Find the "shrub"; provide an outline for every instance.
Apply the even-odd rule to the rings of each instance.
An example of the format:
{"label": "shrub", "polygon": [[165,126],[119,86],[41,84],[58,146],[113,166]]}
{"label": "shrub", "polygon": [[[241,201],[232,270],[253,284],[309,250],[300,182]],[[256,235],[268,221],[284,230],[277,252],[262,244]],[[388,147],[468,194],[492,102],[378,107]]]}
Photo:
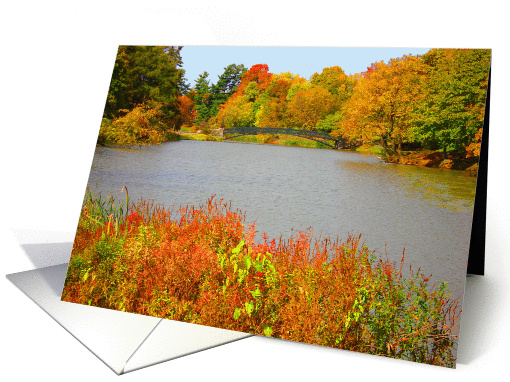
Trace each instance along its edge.
{"label": "shrub", "polygon": [[457,303],[450,300],[444,283],[438,287],[428,285],[429,279],[417,271],[407,278],[403,277],[404,256],[399,267],[360,244],[360,237],[350,236],[344,241],[327,238],[314,240],[312,231],[301,232],[285,240],[280,237],[278,241],[263,234],[261,242],[255,243],[255,224],[245,226],[244,212],[232,210],[230,204],[212,197],[206,204],[195,208],[191,206],[182,207],[176,212],[143,200],[131,205],[127,214],[124,202],[115,208],[111,198],[105,200],[88,192],[81,214],[62,299],[91,305],[303,342],[452,367],[454,362],[453,350],[456,338]]}
{"label": "shrub", "polygon": [[156,104],[141,104],[130,110],[119,110],[126,114],[112,121],[103,119],[100,130],[99,137],[102,144],[119,145],[124,146],[147,145],[160,143],[164,138],[165,127],[160,120],[162,113],[158,108]]}

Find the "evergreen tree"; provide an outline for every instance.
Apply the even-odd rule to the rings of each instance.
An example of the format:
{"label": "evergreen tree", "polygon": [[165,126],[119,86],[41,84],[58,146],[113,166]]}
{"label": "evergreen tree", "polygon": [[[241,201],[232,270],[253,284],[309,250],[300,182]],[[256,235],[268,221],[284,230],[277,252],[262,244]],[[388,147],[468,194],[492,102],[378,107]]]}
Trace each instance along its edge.
{"label": "evergreen tree", "polygon": [[193,89],[193,100],[195,104],[195,108],[197,111],[196,122],[200,122],[205,121],[210,117],[211,93],[211,87],[209,83],[208,77],[209,75],[207,71],[206,71],[199,75],[199,79],[195,80],[195,85]]}
{"label": "evergreen tree", "polygon": [[132,110],[138,105],[145,103],[154,103],[161,112],[161,119],[169,125],[178,112],[177,99],[179,88],[183,83],[184,70],[182,68],[182,62],[180,54],[181,47],[159,46],[119,46],[103,118],[116,118],[123,114],[120,110]]}
{"label": "evergreen tree", "polygon": [[211,87],[211,102],[210,117],[213,117],[217,115],[219,110],[219,106],[225,103],[235,91],[241,80],[242,76],[247,70],[241,63],[241,65],[231,64],[225,68],[224,73],[218,77],[217,83]]}

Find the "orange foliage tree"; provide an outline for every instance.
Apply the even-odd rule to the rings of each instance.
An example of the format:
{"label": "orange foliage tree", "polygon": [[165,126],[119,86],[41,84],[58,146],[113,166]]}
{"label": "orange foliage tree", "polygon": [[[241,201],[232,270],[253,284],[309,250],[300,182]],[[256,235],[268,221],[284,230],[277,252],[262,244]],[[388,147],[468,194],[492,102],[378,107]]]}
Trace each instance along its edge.
{"label": "orange foliage tree", "polygon": [[386,65],[383,61],[372,64],[355,85],[353,95],[344,108],[344,119],[341,124],[341,131],[343,135],[351,139],[360,139],[365,142],[372,142],[378,138],[383,148],[387,151],[400,154],[402,143],[407,140],[412,140],[411,126],[413,121],[412,114],[414,105],[423,95],[423,86],[426,76],[426,67],[418,57],[412,56],[403,56],[402,58],[392,59]]}
{"label": "orange foliage tree", "polygon": [[178,96],[178,103],[179,117],[178,126],[185,125],[193,125],[196,118],[196,111],[194,107],[194,101],[187,95]]}
{"label": "orange foliage tree", "polygon": [[244,93],[247,87],[252,83],[256,83],[256,88],[260,91],[266,90],[272,80],[272,75],[269,71],[268,65],[264,64],[258,64],[252,66],[242,77],[241,81],[234,95],[235,96]]}
{"label": "orange foliage tree", "polygon": [[475,135],[473,142],[466,147],[466,158],[476,157],[480,157],[481,144],[483,129],[481,127]]}

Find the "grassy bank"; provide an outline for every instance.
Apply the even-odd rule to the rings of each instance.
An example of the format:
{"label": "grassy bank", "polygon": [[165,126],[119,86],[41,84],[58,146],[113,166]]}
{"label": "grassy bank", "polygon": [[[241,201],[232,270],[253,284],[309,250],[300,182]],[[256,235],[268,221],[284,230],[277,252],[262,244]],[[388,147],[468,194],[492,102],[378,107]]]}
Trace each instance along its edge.
{"label": "grassy bank", "polygon": [[207,141],[222,141],[222,138],[216,137],[209,134],[199,133],[191,133],[193,134],[187,133],[181,133],[183,134],[179,134],[180,139],[182,140],[186,140]]}
{"label": "grassy bank", "polygon": [[169,131],[165,133],[163,141],[165,142],[170,141],[179,141],[181,138],[179,134],[175,132],[171,131]]}
{"label": "grassy bank", "polygon": [[255,241],[255,224],[246,226],[243,212],[232,210],[229,204],[213,197],[200,207],[182,207],[173,211],[143,200],[131,205],[128,198],[120,205],[110,198],[105,200],[88,192],[82,209],[62,299],[67,301],[292,340],[451,367],[454,363],[453,348],[456,337],[454,329],[458,311],[456,303],[449,300],[445,284],[430,286],[426,277],[418,272],[408,279],[402,276],[404,258],[400,264],[393,264],[361,245],[359,237],[349,237],[344,241],[327,238],[315,242],[312,231],[301,232],[288,239],[269,238],[264,233],[260,244]]}

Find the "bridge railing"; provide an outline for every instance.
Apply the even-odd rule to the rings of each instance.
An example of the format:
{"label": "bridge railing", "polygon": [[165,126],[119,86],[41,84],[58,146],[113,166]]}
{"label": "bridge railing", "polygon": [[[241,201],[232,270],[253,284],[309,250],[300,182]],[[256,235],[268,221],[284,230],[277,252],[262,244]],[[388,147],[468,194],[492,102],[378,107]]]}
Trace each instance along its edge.
{"label": "bridge railing", "polygon": [[324,132],[308,130],[285,128],[261,127],[236,127],[232,128],[224,129],[223,135],[230,134],[243,134],[247,135],[256,134],[283,134],[299,136],[306,137],[311,137],[326,140],[336,141],[336,139]]}
{"label": "bridge railing", "polygon": [[[291,135],[305,138],[319,142],[334,149],[345,148],[346,144],[345,140],[341,138],[335,138],[324,132],[309,130],[286,128],[264,127],[258,127],[250,126],[248,127],[236,127],[224,129],[223,132],[224,139],[234,138],[238,136],[264,134],[280,134]],[[227,138],[226,135],[230,135]],[[328,143],[329,140],[332,143]]]}

